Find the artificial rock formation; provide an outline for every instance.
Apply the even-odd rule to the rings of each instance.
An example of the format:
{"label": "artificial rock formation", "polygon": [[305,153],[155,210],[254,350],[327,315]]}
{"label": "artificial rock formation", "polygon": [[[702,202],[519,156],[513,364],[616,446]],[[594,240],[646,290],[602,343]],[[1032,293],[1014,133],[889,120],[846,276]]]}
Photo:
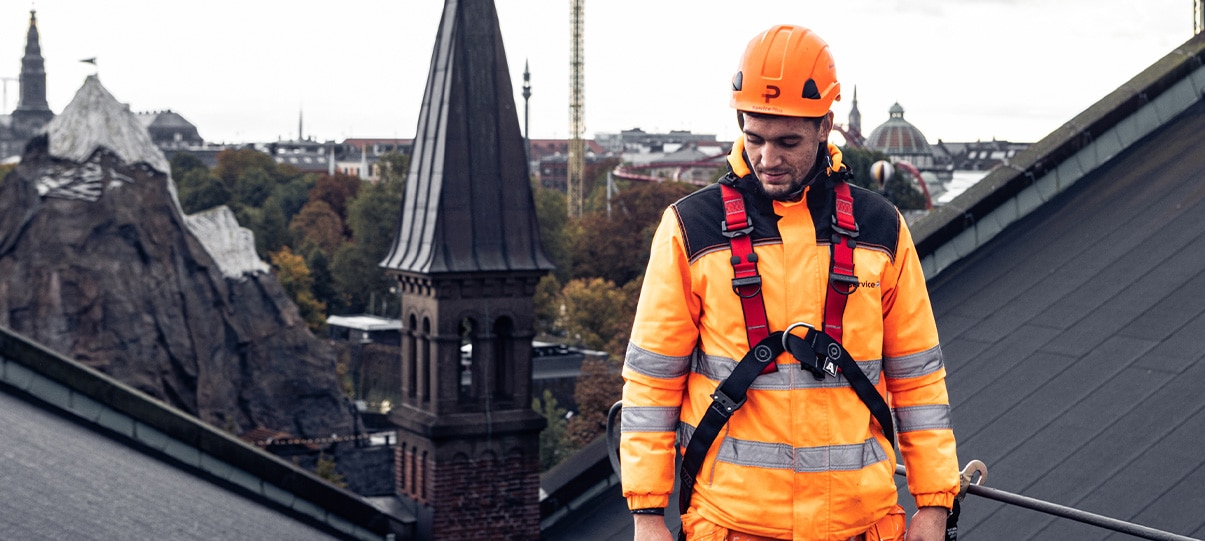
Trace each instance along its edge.
{"label": "artificial rock formation", "polygon": [[0,183],[0,323],[216,426],[239,433],[254,428],[269,428],[303,437],[351,433],[352,415],[338,386],[333,351],[311,333],[267,265],[255,255],[250,232],[238,226],[227,208],[218,208],[186,218],[180,210],[167,161],[133,114],[91,75],[66,109],[27,145],[20,165]]}

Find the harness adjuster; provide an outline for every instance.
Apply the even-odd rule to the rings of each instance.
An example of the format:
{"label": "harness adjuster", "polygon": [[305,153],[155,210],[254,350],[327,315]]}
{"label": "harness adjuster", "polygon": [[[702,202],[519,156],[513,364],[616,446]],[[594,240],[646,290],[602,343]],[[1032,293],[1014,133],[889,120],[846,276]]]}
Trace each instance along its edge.
{"label": "harness adjuster", "polygon": [[[735,294],[742,298],[751,298],[759,294],[762,288],[760,288],[762,281],[760,275],[754,275],[749,277],[737,278],[733,278],[732,283],[732,288]],[[740,289],[747,286],[756,286],[757,288],[749,294],[743,294]]]}
{"label": "harness adjuster", "polygon": [[721,221],[721,234],[727,238],[735,238],[748,235],[752,232],[754,228],[751,218],[746,218],[746,227],[738,229],[730,230],[727,221]]}
{"label": "harness adjuster", "polygon": [[[829,278],[831,289],[835,292],[842,295],[849,295],[855,292],[860,285],[858,276],[842,274],[831,270]],[[838,287],[840,285],[845,287]]]}
{"label": "harness adjuster", "polygon": [[860,231],[860,227],[855,223],[852,230],[842,227],[839,223],[838,217],[834,215],[831,219],[831,224],[834,231],[838,234],[848,238],[858,238]]}
{"label": "harness adjuster", "polygon": [[711,407],[726,418],[730,417],[737,410],[741,408],[747,401],[747,396],[743,398],[738,402],[734,401],[719,389],[710,396],[713,400]]}

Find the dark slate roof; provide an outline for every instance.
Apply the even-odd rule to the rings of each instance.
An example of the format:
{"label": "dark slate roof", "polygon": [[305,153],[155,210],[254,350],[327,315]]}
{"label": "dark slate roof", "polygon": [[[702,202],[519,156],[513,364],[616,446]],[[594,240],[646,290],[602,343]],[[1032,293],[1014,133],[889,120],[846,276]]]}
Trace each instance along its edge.
{"label": "dark slate roof", "polygon": [[[1205,425],[1205,293],[1205,193],[1199,183],[1205,173],[1205,102],[1198,105],[1016,224],[932,281],[931,292],[946,355],[960,459],[982,459],[989,467],[988,485],[1183,534],[1205,536],[1205,456],[1198,451]],[[1081,539],[1104,535],[1098,529],[983,500],[971,500],[966,505],[961,530],[980,539]]]}
{"label": "dark slate roof", "polygon": [[[1205,455],[1200,450],[1205,427],[1205,223],[1205,100],[1205,35],[1198,35],[993,173],[951,203],[920,219],[912,228],[927,276],[945,355],[960,461],[983,460],[989,469],[986,485],[1183,535],[1205,539]],[[959,524],[963,537],[985,540],[1123,538],[1096,527],[969,495]],[[545,536],[549,539],[613,539],[629,518],[613,489],[577,506],[588,535]]]}
{"label": "dark slate roof", "polygon": [[398,232],[392,249],[381,265],[388,270],[423,274],[488,271],[544,271],[553,268],[541,245],[522,139],[495,7],[490,0],[447,0],[440,23],[416,134]]}
{"label": "dark slate roof", "polygon": [[85,539],[383,539],[392,532],[396,539],[412,539],[414,518],[387,514],[358,496],[322,481],[312,474],[242,442],[117,381],[0,327],[0,468],[0,484],[6,497],[0,499],[0,535],[6,539],[80,538]]}

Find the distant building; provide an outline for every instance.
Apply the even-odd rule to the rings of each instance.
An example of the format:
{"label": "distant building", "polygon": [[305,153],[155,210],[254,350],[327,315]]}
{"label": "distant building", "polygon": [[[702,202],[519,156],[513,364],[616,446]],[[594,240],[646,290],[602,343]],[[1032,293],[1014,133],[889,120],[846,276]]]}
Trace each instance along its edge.
{"label": "distant building", "polygon": [[887,154],[892,162],[907,161],[921,171],[933,171],[942,169],[935,159],[933,150],[924,135],[916,126],[905,120],[903,107],[897,102],[890,108],[888,121],[874,129],[866,139],[866,147]]}
{"label": "distant building", "polygon": [[999,140],[966,142],[945,142],[939,139],[933,146],[935,157],[944,161],[948,160],[956,171],[988,171],[1002,165],[1006,165],[1019,153],[1029,147],[1031,143],[1019,143]]}
{"label": "distant building", "polygon": [[9,115],[0,115],[0,160],[21,154],[26,142],[40,131],[55,116],[48,106],[46,98],[46,74],[44,68],[44,60],[40,51],[40,45],[35,11],[31,10],[30,22],[19,80],[19,100],[16,109]]}
{"label": "distant building", "polygon": [[177,113],[170,110],[146,112],[137,113],[137,118],[148,131],[154,144],[162,150],[184,150],[204,146],[205,142],[200,136],[196,126]]}
{"label": "distant building", "polygon": [[[540,185],[546,188],[565,190],[567,183],[568,145],[570,140],[564,139],[530,139],[530,162],[529,171],[532,176],[539,179]],[[586,153],[585,160],[587,165],[595,163],[607,154],[606,150],[595,140],[584,140]]]}

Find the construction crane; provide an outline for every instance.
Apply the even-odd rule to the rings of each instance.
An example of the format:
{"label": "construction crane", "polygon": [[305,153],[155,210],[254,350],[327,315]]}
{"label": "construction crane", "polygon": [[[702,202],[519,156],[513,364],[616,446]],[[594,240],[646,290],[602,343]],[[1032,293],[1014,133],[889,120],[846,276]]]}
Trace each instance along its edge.
{"label": "construction crane", "polygon": [[584,149],[584,47],[583,37],[584,23],[584,0],[571,0],[570,22],[571,26],[570,93],[569,111],[570,121],[570,138],[568,152],[567,175],[567,205],[569,217],[581,217],[583,210]]}

